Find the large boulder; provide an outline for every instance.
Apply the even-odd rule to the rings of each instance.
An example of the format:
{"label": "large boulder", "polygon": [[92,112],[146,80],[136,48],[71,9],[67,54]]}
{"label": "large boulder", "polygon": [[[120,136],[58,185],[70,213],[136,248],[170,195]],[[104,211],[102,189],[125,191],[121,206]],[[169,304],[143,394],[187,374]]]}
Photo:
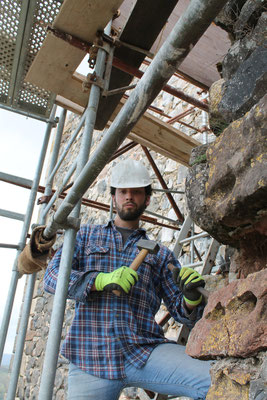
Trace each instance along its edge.
{"label": "large boulder", "polygon": [[232,77],[223,84],[222,91],[222,98],[218,106],[218,110],[223,117],[225,121],[230,122],[242,117],[246,112],[262,98],[267,91],[267,40],[260,46],[258,46],[246,60],[242,62]]}
{"label": "large boulder", "polygon": [[267,95],[244,116],[244,117],[230,124],[218,138],[208,148],[205,153],[206,147],[199,148],[206,154],[196,157],[196,150],[193,154],[191,164],[195,164],[189,169],[186,181],[186,193],[189,212],[195,223],[220,242],[238,248],[242,245],[254,243],[260,246],[266,246],[267,222],[266,218],[267,214],[266,202],[267,196],[267,143],[266,139],[267,133]]}

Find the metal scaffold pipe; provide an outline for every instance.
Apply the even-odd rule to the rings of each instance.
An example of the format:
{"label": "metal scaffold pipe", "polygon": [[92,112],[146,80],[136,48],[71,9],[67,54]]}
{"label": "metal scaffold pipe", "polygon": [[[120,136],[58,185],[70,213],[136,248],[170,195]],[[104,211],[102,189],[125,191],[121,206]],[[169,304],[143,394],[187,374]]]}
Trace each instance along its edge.
{"label": "metal scaffold pipe", "polygon": [[227,0],[220,1],[214,0],[192,0],[187,9],[178,21],[168,38],[159,51],[132,93],[124,106],[106,133],[100,144],[82,171],[65,199],[55,214],[54,219],[45,229],[44,234],[47,238],[53,236],[60,224],[66,222],[68,216],[77,203],[105,166],[108,160],[120,145],[169,79],[174,73],[222,8]]}
{"label": "metal scaffold pipe", "polygon": [[[33,274],[29,276],[28,275],[25,286],[25,293],[19,326],[19,329],[16,340],[16,348],[12,366],[8,390],[6,398],[8,400],[12,400],[15,398],[17,385],[20,369],[28,323],[33,294],[36,274]],[[54,120],[56,112],[56,107],[54,104],[50,117],[50,121],[47,126],[43,143],[39,158],[38,165],[31,193],[32,199],[29,200],[28,208],[26,213],[27,221],[25,228],[23,229],[22,236],[23,240],[14,265],[17,266],[17,262],[18,256],[25,244],[27,233],[29,229],[32,213],[40,179],[51,133],[54,124]],[[16,278],[19,274],[15,269],[13,273]]]}
{"label": "metal scaffold pipe", "polygon": [[53,168],[54,170],[57,161],[61,143],[67,113],[67,109],[62,109],[61,112],[57,128],[57,132],[55,137],[55,141],[53,146],[53,150],[50,163],[50,169],[48,173],[48,177],[44,195],[46,196],[50,196],[52,192],[52,184],[54,176],[52,176]]}
{"label": "metal scaffold pipe", "polygon": [[47,127],[44,138],[42,148],[34,178],[32,185],[30,196],[25,217],[21,234],[19,244],[19,249],[16,255],[16,258],[14,262],[12,272],[10,285],[3,316],[1,328],[0,333],[0,360],[1,362],[4,349],[7,333],[12,311],[19,275],[17,268],[17,261],[18,257],[25,245],[28,231],[30,226],[35,201],[37,193],[42,170],[45,156],[47,148],[49,141],[51,131],[55,121],[54,121],[56,110],[56,106],[54,106],[52,110],[49,122],[47,123]]}
{"label": "metal scaffold pipe", "polygon": [[55,175],[66,156],[72,145],[76,139],[80,131],[83,126],[85,118],[85,114],[83,114],[76,129],[75,130],[71,138],[67,144],[57,163],[50,174],[48,179],[48,183],[54,179]]}

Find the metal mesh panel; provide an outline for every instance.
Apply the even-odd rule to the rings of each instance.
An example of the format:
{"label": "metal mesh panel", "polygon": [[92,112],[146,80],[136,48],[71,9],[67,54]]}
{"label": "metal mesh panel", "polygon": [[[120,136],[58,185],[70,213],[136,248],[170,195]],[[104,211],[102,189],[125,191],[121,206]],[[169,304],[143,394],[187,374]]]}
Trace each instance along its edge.
{"label": "metal mesh panel", "polygon": [[[62,0],[36,0],[34,10],[31,10],[32,0],[29,2],[29,6],[27,10],[24,9],[27,2],[25,0],[21,1],[0,0],[0,37],[1,41],[0,46],[0,102],[11,105],[14,108],[18,108],[35,114],[48,116],[50,112],[55,96],[50,92],[24,81],[24,79],[35,56],[40,48],[46,35],[46,26],[54,21],[62,3]],[[21,44],[21,48],[19,48],[20,34],[24,34]],[[23,13],[26,13],[26,19],[23,18]],[[19,56],[19,62],[15,59]]]}
{"label": "metal mesh panel", "polygon": [[9,86],[11,75],[15,51],[16,39],[17,34],[18,30],[19,21],[19,17],[21,10],[21,1],[16,1],[0,0],[0,67],[0,102],[6,103],[8,98]]}
{"label": "metal mesh panel", "polygon": [[23,81],[28,70],[35,56],[39,50],[46,35],[46,26],[52,23],[56,16],[63,1],[47,0],[39,0],[37,4],[35,12],[30,36],[27,46],[27,53],[25,61],[25,70],[21,80],[20,89],[18,95],[18,104],[23,105],[28,104],[33,112],[37,109],[47,109],[51,99],[51,93],[43,89]]}

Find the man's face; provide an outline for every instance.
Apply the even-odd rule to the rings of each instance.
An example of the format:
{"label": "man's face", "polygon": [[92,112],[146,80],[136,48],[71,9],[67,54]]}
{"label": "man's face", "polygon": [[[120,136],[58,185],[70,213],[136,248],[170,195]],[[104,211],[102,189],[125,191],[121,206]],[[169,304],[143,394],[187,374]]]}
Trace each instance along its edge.
{"label": "man's face", "polygon": [[125,221],[133,221],[138,219],[142,214],[145,209],[149,204],[150,200],[150,196],[145,195],[145,187],[139,188],[117,188],[115,193],[112,197],[118,214],[121,219]]}

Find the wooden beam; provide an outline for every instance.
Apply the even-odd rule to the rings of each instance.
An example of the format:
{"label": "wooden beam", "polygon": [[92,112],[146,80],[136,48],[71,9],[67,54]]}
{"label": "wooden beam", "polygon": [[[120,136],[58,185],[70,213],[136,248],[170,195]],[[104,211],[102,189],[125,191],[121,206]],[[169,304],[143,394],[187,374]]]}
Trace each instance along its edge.
{"label": "wooden beam", "polygon": [[[136,124],[129,135],[128,138],[137,142],[153,150],[184,165],[189,166],[189,159],[193,148],[200,145],[200,143],[184,133],[164,122],[147,112],[146,112]],[[125,102],[123,98],[110,119],[113,121]]]}
{"label": "wooden beam", "polygon": [[[164,27],[173,10],[179,0],[171,0],[165,1],[163,6],[162,0],[137,0],[132,9],[126,23],[121,30],[119,37],[120,40],[145,50],[149,51],[151,47]],[[100,130],[104,129],[112,114],[119,103],[123,93],[102,98],[99,104],[96,121],[96,128]],[[145,54],[133,50],[123,46],[115,47],[114,56],[115,57],[135,68],[139,68],[145,58]],[[112,67],[109,85],[110,90],[130,85],[133,78],[130,73]]]}
{"label": "wooden beam", "polygon": [[[189,166],[189,160],[191,152],[193,148],[200,145],[200,143],[177,129],[162,121],[147,112],[146,112],[134,127],[128,137],[128,138],[157,152],[186,166]],[[57,95],[55,103],[78,114],[82,114],[84,108]],[[108,124],[110,125],[118,113],[126,100],[122,99],[112,116]]]}

